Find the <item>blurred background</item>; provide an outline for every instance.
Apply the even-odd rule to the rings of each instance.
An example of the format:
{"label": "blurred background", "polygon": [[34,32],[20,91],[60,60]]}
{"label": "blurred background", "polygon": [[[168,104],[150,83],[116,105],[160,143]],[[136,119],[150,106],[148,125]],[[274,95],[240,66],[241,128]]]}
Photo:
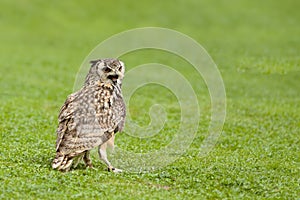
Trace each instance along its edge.
{"label": "blurred background", "polygon": [[[300,3],[294,0],[262,1],[233,0],[227,1],[199,1],[195,0],[181,1],[146,1],[142,0],[137,2],[129,1],[113,1],[109,2],[88,0],[84,1],[55,1],[47,2],[36,0],[20,0],[16,1],[2,0],[0,10],[0,33],[1,85],[2,93],[13,89],[11,84],[4,84],[13,79],[18,73],[18,79],[13,80],[13,85],[23,87],[27,79],[33,81],[47,80],[47,84],[52,83],[61,84],[67,88],[71,88],[76,73],[83,59],[97,44],[116,33],[138,27],[155,26],[173,29],[188,35],[196,40],[208,51],[222,72],[229,70],[241,73],[245,72],[275,74],[284,74],[291,72],[299,71],[299,23],[300,15],[297,9]],[[230,78],[224,73],[225,81],[231,82]],[[229,93],[234,90],[233,86],[227,88]],[[57,69],[65,76],[56,75]],[[127,66],[135,65],[134,61]],[[152,62],[157,61],[152,57]],[[47,92],[42,88],[42,92]]]}
{"label": "blurred background", "polygon": [[[110,187],[116,190],[122,186],[123,195],[132,195],[130,184],[134,186],[141,184],[165,184],[187,195],[198,193],[210,198],[225,198],[231,195],[247,196],[251,199],[259,195],[263,197],[286,197],[295,198],[299,192],[299,171],[300,55],[300,0],[185,0],[135,1],[123,0],[103,1],[87,0],[83,1],[0,0],[0,126],[2,145],[0,149],[0,179],[4,180],[3,190],[12,191],[20,195],[25,191],[31,191],[39,198],[46,198],[52,187],[54,197],[56,192],[71,195],[68,189],[61,190],[52,186],[61,183],[59,176],[50,169],[50,160],[53,156],[58,112],[67,95],[72,92],[76,75],[84,59],[94,47],[110,36],[129,29],[151,26],[169,28],[181,32],[193,38],[205,48],[217,65],[224,80],[227,96],[227,117],[223,132],[215,149],[204,161],[197,157],[197,150],[205,136],[210,118],[210,98],[201,77],[196,75],[186,62],[175,56],[164,52],[145,50],[131,53],[122,57],[128,69],[150,62],[156,62],[176,68],[190,81],[199,99],[202,117],[198,133],[190,149],[189,153],[171,167],[167,168],[169,175],[154,174],[141,178],[124,174],[125,178],[108,176],[113,180]],[[147,108],[156,100],[146,92],[137,93],[132,108],[136,120],[145,125],[149,122]],[[119,136],[119,144],[132,149],[140,142]],[[169,99],[176,101],[175,97],[161,90],[159,99],[167,106],[171,105]],[[100,191],[95,175],[95,180],[89,178],[86,182],[86,190]],[[75,182],[85,179],[84,175],[79,174],[78,178],[67,176]],[[159,197],[161,190],[152,188],[154,193]],[[155,94],[157,88],[151,87],[147,90]],[[171,121],[167,131],[177,124]],[[176,108],[172,119],[178,119]],[[28,177],[36,177],[26,185]],[[139,191],[143,194],[148,194],[148,189]],[[81,185],[72,187],[81,190]],[[220,193],[215,193],[217,187]],[[203,183],[208,184],[205,189]]]}

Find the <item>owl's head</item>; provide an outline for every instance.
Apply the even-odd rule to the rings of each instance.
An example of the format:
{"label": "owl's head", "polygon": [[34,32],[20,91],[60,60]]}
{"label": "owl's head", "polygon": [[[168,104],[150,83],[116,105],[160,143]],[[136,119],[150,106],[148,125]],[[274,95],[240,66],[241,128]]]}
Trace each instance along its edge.
{"label": "owl's head", "polygon": [[125,70],[125,66],[123,62],[117,59],[114,59],[110,58],[108,59],[104,59],[94,60],[90,62],[91,64],[91,68],[86,78],[86,83],[98,81],[105,83],[110,83],[116,85],[121,85],[122,80],[124,76]]}

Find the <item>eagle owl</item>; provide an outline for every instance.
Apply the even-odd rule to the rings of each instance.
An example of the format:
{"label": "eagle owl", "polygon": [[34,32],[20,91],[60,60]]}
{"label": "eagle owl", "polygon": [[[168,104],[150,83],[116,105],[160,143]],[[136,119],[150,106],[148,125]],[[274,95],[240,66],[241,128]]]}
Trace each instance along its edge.
{"label": "eagle owl", "polygon": [[68,97],[61,109],[58,118],[59,124],[57,130],[56,151],[56,155],[52,163],[52,168],[62,171],[68,171],[73,163],[75,168],[79,161],[83,160],[87,167],[92,167],[92,163],[89,157],[89,151],[97,146],[100,159],[107,165],[109,171],[120,172],[121,170],[114,168],[107,159],[106,148],[114,145],[114,135],[118,132],[123,130],[125,120],[126,110],[122,95],[121,88],[125,70],[124,63],[116,59],[100,59],[91,61],[91,67],[86,77],[83,87],[78,91],[68,96]]}

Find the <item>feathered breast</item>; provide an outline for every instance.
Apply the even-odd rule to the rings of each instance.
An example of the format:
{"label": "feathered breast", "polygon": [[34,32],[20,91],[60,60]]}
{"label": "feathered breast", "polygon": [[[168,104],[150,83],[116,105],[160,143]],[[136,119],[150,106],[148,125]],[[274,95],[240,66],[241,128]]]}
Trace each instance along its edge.
{"label": "feathered breast", "polygon": [[[97,85],[84,87],[77,92],[70,95],[65,102],[60,111],[59,116],[59,125],[57,131],[56,149],[62,148],[67,146],[70,151],[73,147],[75,148],[82,143],[89,144],[82,148],[93,148],[95,144],[99,145],[97,139],[106,132],[116,132],[116,130],[122,130],[124,126],[125,116],[125,106],[121,94],[114,94],[119,91],[109,84],[98,83]],[[86,140],[90,140],[90,142],[86,142]]]}

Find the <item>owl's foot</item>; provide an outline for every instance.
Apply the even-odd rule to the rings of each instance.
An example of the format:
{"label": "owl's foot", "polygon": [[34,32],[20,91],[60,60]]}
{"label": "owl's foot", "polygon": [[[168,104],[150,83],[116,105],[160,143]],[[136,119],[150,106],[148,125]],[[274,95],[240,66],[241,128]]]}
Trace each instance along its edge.
{"label": "owl's foot", "polygon": [[117,173],[121,173],[123,170],[115,168],[111,166],[112,167],[108,167],[108,171],[111,172]]}
{"label": "owl's foot", "polygon": [[93,169],[93,166],[89,156],[90,152],[88,151],[86,151],[83,157],[84,162],[87,167]]}
{"label": "owl's foot", "polygon": [[90,169],[95,169],[92,164],[90,164],[85,166]]}

